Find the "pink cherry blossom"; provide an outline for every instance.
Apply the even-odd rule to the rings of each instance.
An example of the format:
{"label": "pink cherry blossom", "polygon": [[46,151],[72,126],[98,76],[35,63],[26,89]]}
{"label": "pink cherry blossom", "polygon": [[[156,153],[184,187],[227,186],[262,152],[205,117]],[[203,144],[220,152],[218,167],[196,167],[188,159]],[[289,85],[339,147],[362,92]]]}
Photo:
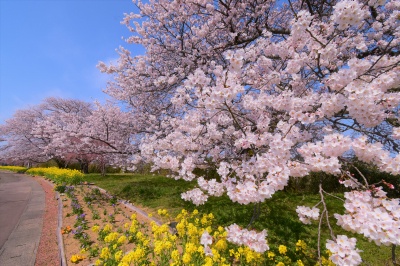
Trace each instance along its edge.
{"label": "pink cherry blossom", "polygon": [[328,258],[337,265],[345,266],[350,265],[359,265],[362,261],[362,260],[359,254],[360,250],[356,249],[356,238],[349,238],[344,235],[338,235],[336,241],[327,240],[326,248],[333,254]]}

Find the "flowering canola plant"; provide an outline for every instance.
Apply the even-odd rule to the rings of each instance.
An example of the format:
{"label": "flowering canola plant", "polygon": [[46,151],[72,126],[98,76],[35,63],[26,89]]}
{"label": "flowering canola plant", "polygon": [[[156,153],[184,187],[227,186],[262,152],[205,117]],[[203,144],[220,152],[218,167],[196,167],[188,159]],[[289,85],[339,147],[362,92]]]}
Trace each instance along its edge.
{"label": "flowering canola plant", "polygon": [[62,169],[54,167],[51,167],[47,168],[31,168],[25,172],[28,174],[43,176],[50,179],[56,183],[61,185],[62,184],[77,184],[83,181],[84,175],[84,174],[77,170],[66,169]]}
{"label": "flowering canola plant", "polygon": [[6,170],[14,172],[24,172],[29,168],[18,166],[0,166],[0,170]]}
{"label": "flowering canola plant", "polygon": [[[310,261],[316,261],[315,252],[308,248],[304,241],[299,240],[295,247],[291,249],[291,255],[289,256],[289,247],[282,245],[273,248],[275,252],[271,251],[263,236],[258,238],[254,232],[243,229],[236,225],[225,228],[214,225],[214,215],[210,214],[200,214],[196,209],[191,213],[183,209],[176,217],[176,226],[172,229],[168,223],[159,225],[154,222],[148,227],[144,224],[139,223],[134,213],[130,218],[130,222],[125,224],[123,230],[114,227],[110,224],[106,224],[101,228],[96,225],[92,227],[92,231],[98,233],[101,249],[99,257],[96,261],[95,265],[116,265],[120,266],[137,265],[168,265],[172,266],[185,265],[270,265],[296,265],[301,266]],[[170,217],[168,212],[164,209],[157,211],[166,217]],[[128,243],[133,243],[134,247],[130,249],[124,248]],[[324,258],[324,265],[330,265],[331,261]],[[228,238],[235,238],[237,243],[233,244]],[[246,246],[245,242],[253,242],[251,247]]]}

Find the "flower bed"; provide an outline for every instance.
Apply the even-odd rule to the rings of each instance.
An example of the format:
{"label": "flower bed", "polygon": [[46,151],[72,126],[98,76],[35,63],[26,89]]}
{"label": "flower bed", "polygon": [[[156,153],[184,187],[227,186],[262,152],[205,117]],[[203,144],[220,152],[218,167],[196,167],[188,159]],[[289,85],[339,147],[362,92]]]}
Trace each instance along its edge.
{"label": "flower bed", "polygon": [[51,180],[57,184],[67,184],[71,185],[74,184],[78,184],[82,182],[84,177],[84,174],[77,170],[66,169],[62,169],[54,167],[49,167],[51,168],[31,168],[26,171],[26,174],[43,176]]}
{"label": "flower bed", "polygon": [[[315,251],[309,249],[304,241],[300,240],[291,247],[275,244],[269,245],[269,250],[265,251],[268,246],[263,235],[255,235],[244,229],[234,226],[226,228],[215,225],[213,214],[202,214],[195,210],[191,213],[184,210],[175,218],[170,217],[166,210],[159,210],[158,215],[164,219],[164,224],[158,225],[138,213],[134,212],[119,202],[115,197],[102,193],[99,189],[86,185],[77,186],[57,186],[57,190],[62,193],[63,207],[63,238],[68,264],[85,265],[91,264],[100,265],[244,265],[308,265],[316,260]],[[323,259],[323,265],[332,265],[330,261]],[[243,245],[243,241],[250,243],[249,247]]]}
{"label": "flower bed", "polygon": [[14,166],[0,166],[0,170],[6,170],[14,172],[23,173],[28,169],[26,167]]}

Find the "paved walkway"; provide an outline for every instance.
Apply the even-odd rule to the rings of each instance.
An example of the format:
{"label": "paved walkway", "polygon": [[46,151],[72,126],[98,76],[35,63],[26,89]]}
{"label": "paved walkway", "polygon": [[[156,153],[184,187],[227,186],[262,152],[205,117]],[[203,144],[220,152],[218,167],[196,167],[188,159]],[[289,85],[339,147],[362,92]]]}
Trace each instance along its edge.
{"label": "paved walkway", "polygon": [[45,195],[41,186],[34,180],[26,175],[0,171],[0,266],[29,266],[34,264],[42,230],[43,218],[45,207]]}

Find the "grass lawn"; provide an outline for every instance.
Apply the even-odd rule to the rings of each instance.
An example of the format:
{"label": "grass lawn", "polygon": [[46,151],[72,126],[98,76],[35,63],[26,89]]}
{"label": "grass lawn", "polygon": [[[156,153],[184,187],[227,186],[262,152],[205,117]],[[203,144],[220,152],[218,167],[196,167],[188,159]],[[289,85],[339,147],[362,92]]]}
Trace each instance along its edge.
{"label": "grass lawn", "polygon": [[[171,179],[155,175],[123,174],[113,174],[103,177],[98,174],[90,174],[85,176],[85,180],[91,182],[117,196],[130,201],[136,205],[144,208],[151,213],[156,214],[158,209],[168,209],[173,216],[183,208],[191,211],[196,209],[204,213],[213,213],[219,225],[224,226],[235,223],[243,227],[247,227],[254,213],[255,205],[241,205],[230,201],[228,197],[211,197],[206,204],[198,207],[181,199],[180,194],[194,187],[196,183]],[[316,221],[311,225],[304,225],[299,221],[296,211],[296,206],[303,205],[311,207],[320,201],[319,194],[303,194],[283,192],[278,192],[272,198],[259,205],[260,210],[258,219],[250,227],[258,230],[267,229],[268,235],[268,241],[271,246],[285,245],[291,248],[300,239],[305,241],[311,247],[317,248],[318,225]],[[363,251],[361,255],[366,265],[392,265],[390,261],[391,255],[391,247],[377,246],[359,235],[353,235],[336,226],[336,221],[333,217],[333,213],[343,213],[344,208],[339,200],[331,198],[327,202],[335,234],[344,234],[358,238],[357,247]],[[322,227],[321,245],[325,251],[325,241],[329,236],[329,231],[325,223]],[[400,254],[400,248],[396,247],[397,258]],[[336,196],[343,198],[342,194],[336,194]]]}

